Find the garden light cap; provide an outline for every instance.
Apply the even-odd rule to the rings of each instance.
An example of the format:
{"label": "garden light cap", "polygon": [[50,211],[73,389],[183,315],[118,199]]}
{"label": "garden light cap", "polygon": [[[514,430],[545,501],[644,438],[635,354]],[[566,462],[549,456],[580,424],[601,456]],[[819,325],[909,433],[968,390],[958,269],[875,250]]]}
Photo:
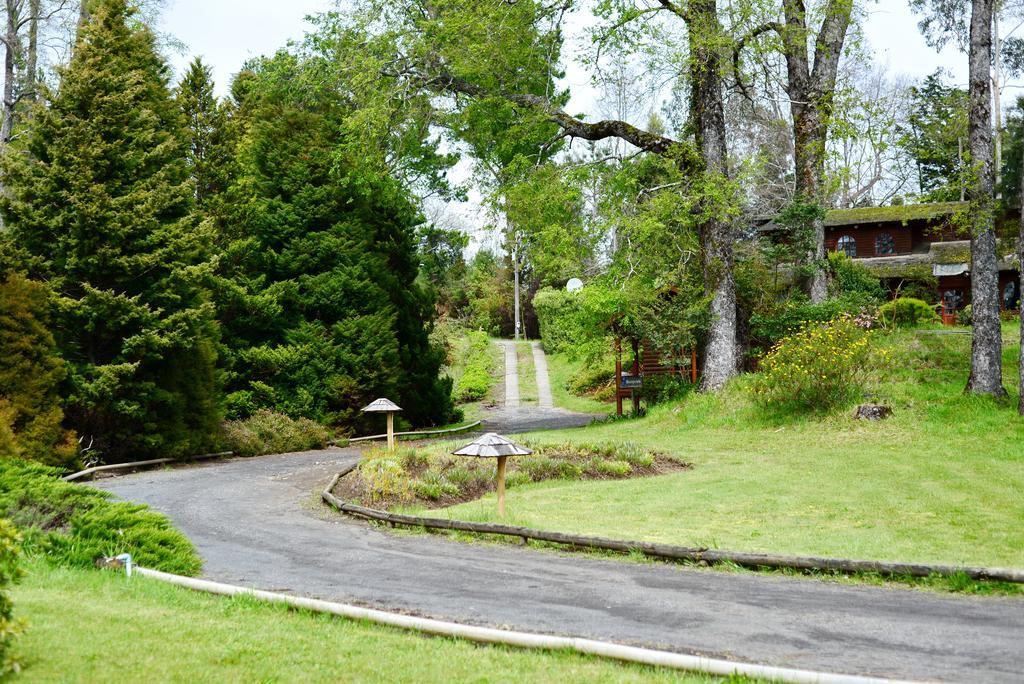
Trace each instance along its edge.
{"label": "garden light cap", "polygon": [[396,412],[401,411],[403,409],[388,399],[384,398],[379,398],[360,410],[363,412]]}
{"label": "garden light cap", "polygon": [[533,454],[532,450],[514,443],[506,438],[495,433],[487,433],[471,443],[458,449],[451,453],[458,455],[492,458],[505,456]]}

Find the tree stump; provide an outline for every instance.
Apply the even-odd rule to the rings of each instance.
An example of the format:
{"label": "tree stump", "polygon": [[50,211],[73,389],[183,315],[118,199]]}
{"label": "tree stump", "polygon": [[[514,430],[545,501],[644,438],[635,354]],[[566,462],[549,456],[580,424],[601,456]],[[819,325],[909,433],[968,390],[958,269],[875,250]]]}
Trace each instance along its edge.
{"label": "tree stump", "polygon": [[877,404],[862,404],[857,407],[854,413],[854,418],[860,420],[868,420],[875,421],[884,419],[888,417],[892,414],[892,409],[888,406]]}

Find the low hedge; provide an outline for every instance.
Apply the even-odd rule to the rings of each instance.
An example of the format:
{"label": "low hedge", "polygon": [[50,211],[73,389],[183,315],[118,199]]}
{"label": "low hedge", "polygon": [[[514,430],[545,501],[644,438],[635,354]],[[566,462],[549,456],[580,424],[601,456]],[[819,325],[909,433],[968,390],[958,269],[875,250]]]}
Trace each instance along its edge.
{"label": "low hedge", "polygon": [[110,494],[85,485],[66,483],[59,478],[61,471],[43,465],[12,459],[0,459],[0,518],[8,518],[24,534],[23,548],[32,553],[38,553],[60,564],[78,567],[91,567],[97,557],[130,553],[136,563],[152,568],[183,575],[196,575],[201,567],[201,561],[190,541],[172,526],[166,517],[143,505],[113,501]]}
{"label": "low hedge", "polygon": [[911,327],[922,325],[938,323],[940,318],[934,307],[921,300],[908,297],[901,297],[883,304],[879,309],[878,314],[879,320],[888,327]]}
{"label": "low hedge", "polygon": [[493,382],[491,371],[493,364],[490,339],[484,331],[472,331],[467,336],[462,360],[463,371],[454,386],[453,394],[454,400],[461,403],[477,401],[486,397]]}
{"label": "low hedge", "polygon": [[331,430],[316,422],[305,418],[293,419],[283,414],[264,409],[247,418],[225,422],[223,426],[223,439],[225,448],[240,456],[254,456],[268,454],[286,453],[325,448],[331,438]]}

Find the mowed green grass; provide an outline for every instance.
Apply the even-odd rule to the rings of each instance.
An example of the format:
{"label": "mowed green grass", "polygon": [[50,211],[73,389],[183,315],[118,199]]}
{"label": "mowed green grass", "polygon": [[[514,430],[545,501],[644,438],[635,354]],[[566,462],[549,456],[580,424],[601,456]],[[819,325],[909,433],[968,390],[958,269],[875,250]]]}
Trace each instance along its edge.
{"label": "mowed green grass", "polygon": [[614,402],[602,402],[586,396],[579,396],[572,393],[565,387],[579,366],[577,362],[570,361],[564,354],[549,354],[546,358],[554,403],[557,407],[582,413],[605,414],[613,413],[615,408]]}
{"label": "mowed green grass", "polygon": [[525,404],[536,404],[538,400],[538,391],[536,377],[536,369],[533,358],[531,344],[527,341],[514,342],[517,354],[517,366],[519,386],[520,401]]}
{"label": "mowed green grass", "polygon": [[[892,350],[892,363],[878,371],[873,391],[896,411],[891,419],[876,423],[855,421],[847,410],[825,418],[770,419],[749,402],[746,378],[741,378],[719,396],[692,396],[679,404],[657,407],[644,419],[607,423],[579,430],[532,434],[535,441],[632,442],[680,456],[696,466],[690,471],[666,476],[616,481],[550,482],[511,489],[507,497],[511,522],[552,530],[728,549],[885,560],[1024,567],[1024,421],[1016,415],[1016,389],[1006,403],[963,395],[969,363],[970,336],[914,331],[880,337],[876,342]],[[494,496],[448,509],[450,516],[479,520],[494,520]],[[1005,378],[1009,384],[1016,376],[1016,329],[1008,325],[1005,331]]]}
{"label": "mowed green grass", "polygon": [[562,652],[527,651],[434,637],[266,604],[248,597],[224,598],[192,592],[138,576],[129,581],[120,573],[61,569],[30,562],[28,577],[12,591],[17,615],[28,620],[28,631],[17,639],[15,650],[24,670],[13,681],[48,682],[156,681],[163,682],[508,682],[709,682],[722,680],[693,674],[624,664]]}

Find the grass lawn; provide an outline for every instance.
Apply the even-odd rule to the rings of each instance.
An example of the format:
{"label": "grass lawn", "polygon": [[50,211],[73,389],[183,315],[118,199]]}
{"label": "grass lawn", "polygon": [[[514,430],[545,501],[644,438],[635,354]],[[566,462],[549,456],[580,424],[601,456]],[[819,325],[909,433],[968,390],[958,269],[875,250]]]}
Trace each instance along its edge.
{"label": "grass lawn", "polygon": [[538,394],[535,365],[533,359],[531,343],[527,341],[514,342],[517,354],[520,401],[525,404],[536,404],[538,400]]}
{"label": "grass lawn", "polygon": [[471,681],[708,682],[721,680],[667,670],[627,665],[569,653],[516,650],[418,634],[330,616],[290,610],[244,597],[228,598],[205,595],[138,577],[128,581],[121,573],[60,569],[31,561],[27,578],[12,590],[17,615],[29,621],[28,631],[17,640],[15,650],[24,670],[15,681],[34,682],[160,681],[175,682],[273,681],[426,682]]}
{"label": "grass lawn", "polygon": [[[513,488],[508,493],[509,522],[541,528],[632,539],[743,550],[888,560],[1024,567],[1024,421],[1016,415],[1016,389],[1007,403],[963,395],[969,364],[970,336],[911,331],[882,336],[876,342],[893,350],[889,366],[879,370],[873,392],[894,409],[894,417],[878,423],[854,421],[847,410],[829,417],[774,421],[760,413],[748,399],[749,378],[740,378],[719,396],[692,396],[678,404],[655,407],[645,419],[611,422],[577,430],[532,435],[536,441],[636,442],[646,447],[675,454],[696,465],[693,470],[665,476],[616,481],[550,482]],[[493,496],[447,509],[453,517],[491,521],[495,507]],[[1016,378],[1015,326],[1006,326],[1004,356],[1006,381]]]}
{"label": "grass lawn", "polygon": [[571,361],[565,356],[561,354],[548,354],[547,361],[550,382],[555,405],[560,408],[583,413],[608,414],[613,413],[615,408],[614,402],[602,402],[586,396],[579,396],[571,392],[566,388],[568,382],[578,368],[578,362]]}

